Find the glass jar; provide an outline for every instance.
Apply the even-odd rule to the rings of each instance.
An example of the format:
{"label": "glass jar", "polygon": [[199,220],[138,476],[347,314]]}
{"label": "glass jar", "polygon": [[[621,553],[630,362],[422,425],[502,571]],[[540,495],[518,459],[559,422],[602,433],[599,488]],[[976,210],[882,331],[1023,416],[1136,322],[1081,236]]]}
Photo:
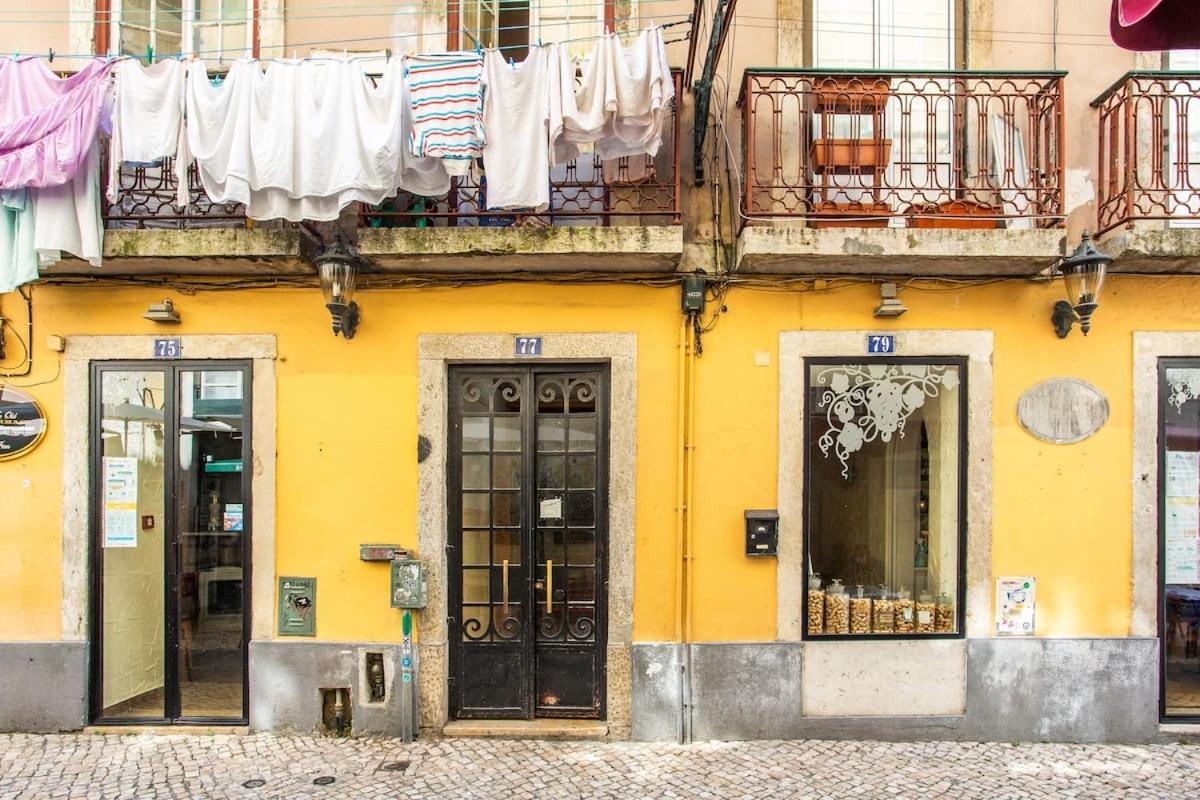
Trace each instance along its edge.
{"label": "glass jar", "polygon": [[896,633],[912,633],[915,626],[915,607],[909,591],[903,587],[899,592],[895,604],[894,621]]}
{"label": "glass jar", "polygon": [[834,579],[826,591],[825,604],[825,633],[832,634],[844,634],[849,632],[849,610],[848,597],[844,587],[839,579]]}
{"label": "glass jar", "polygon": [[956,627],[954,606],[952,601],[948,594],[944,593],[940,593],[937,598],[937,602],[935,614],[935,632],[942,633],[954,633]]}
{"label": "glass jar", "polygon": [[894,632],[895,620],[895,601],[894,596],[889,590],[887,586],[881,586],[879,597],[873,603],[872,632],[879,634],[889,634]]}
{"label": "glass jar", "polygon": [[807,617],[808,631],[810,635],[824,633],[825,607],[825,592],[821,587],[821,580],[819,575],[814,574],[809,576],[808,588]]}
{"label": "glass jar", "polygon": [[851,634],[867,634],[871,632],[872,602],[870,598],[865,596],[863,585],[856,585],[855,596],[850,599],[849,607],[850,617],[849,629]]}
{"label": "glass jar", "polygon": [[916,625],[915,629],[917,633],[931,633],[935,632],[935,621],[936,605],[931,595],[923,591],[915,605],[916,619]]}

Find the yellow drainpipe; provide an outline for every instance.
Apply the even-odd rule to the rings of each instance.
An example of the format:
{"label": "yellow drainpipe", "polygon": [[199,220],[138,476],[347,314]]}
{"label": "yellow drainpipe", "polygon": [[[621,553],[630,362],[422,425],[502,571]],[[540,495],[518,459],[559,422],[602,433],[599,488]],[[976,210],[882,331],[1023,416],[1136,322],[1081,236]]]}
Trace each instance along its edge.
{"label": "yellow drainpipe", "polygon": [[680,331],[678,350],[678,371],[677,382],[678,396],[677,419],[677,451],[678,455],[676,481],[675,520],[675,559],[676,577],[674,589],[674,620],[675,628],[674,641],[683,643],[684,615],[684,582],[686,574],[684,532],[685,507],[686,443],[685,423],[687,394],[686,388],[688,336],[690,327],[688,317],[684,316]]}

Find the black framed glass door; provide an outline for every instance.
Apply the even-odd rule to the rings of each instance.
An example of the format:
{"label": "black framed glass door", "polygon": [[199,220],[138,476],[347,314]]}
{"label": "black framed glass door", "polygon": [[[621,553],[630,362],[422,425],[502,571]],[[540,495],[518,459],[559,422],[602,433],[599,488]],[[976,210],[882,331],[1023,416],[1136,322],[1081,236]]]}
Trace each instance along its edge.
{"label": "black framed glass door", "polygon": [[250,460],[250,364],[246,362],[175,362],[97,362],[92,366],[91,456],[92,562],[92,659],[90,705],[94,722],[246,722],[249,623],[250,549]]}
{"label": "black framed glass door", "polygon": [[604,713],[607,537],[607,367],[545,364],[536,366],[455,366],[449,372],[450,403],[448,488],[451,717],[459,718],[602,717]]}

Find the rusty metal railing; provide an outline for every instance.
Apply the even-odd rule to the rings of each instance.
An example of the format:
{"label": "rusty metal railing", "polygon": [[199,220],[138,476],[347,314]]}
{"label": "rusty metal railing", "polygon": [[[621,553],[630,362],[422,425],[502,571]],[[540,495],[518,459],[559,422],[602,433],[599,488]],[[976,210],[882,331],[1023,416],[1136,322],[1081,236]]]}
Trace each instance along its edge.
{"label": "rusty metal railing", "polygon": [[869,226],[994,228],[1053,227],[1062,223],[1064,186],[1062,73],[845,71],[748,68],[739,99],[743,125],[744,184],[741,210],[748,220],[778,217],[807,219],[814,226]]}
{"label": "rusty metal railing", "polygon": [[1097,180],[1097,228],[1101,234],[1121,225],[1140,220],[1164,220],[1180,226],[1200,226],[1200,73],[1133,72],[1126,74],[1092,103],[1099,113],[1099,158]]}
{"label": "rusty metal railing", "polygon": [[[643,156],[623,158],[606,164],[589,154],[550,171],[550,206],[545,212],[490,210],[486,204],[486,179],[454,178],[450,192],[445,197],[422,197],[403,191],[379,206],[360,210],[360,227],[499,227],[517,224],[538,225],[677,225],[681,220],[680,140],[679,99],[682,95],[682,73],[675,70],[676,104],[665,127],[662,146],[655,157]],[[119,177],[121,188],[117,203],[104,205],[105,224],[110,228],[165,228],[244,227],[248,224],[241,204],[214,204],[205,193],[195,164],[189,170],[189,205],[183,209],[175,208],[176,183],[170,158],[158,166],[123,166]]]}

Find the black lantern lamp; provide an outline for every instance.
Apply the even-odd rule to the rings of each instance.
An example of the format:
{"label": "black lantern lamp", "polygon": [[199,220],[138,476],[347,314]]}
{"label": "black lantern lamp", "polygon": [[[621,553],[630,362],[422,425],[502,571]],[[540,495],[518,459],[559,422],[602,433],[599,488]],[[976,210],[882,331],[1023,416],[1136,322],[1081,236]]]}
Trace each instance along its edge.
{"label": "black lantern lamp", "polygon": [[334,239],[332,245],[320,253],[315,259],[325,304],[331,315],[333,332],[335,336],[339,334],[348,340],[353,338],[359,319],[358,306],[354,299],[357,259],[347,250],[339,237]]}
{"label": "black lantern lamp", "polygon": [[1079,321],[1082,332],[1086,336],[1090,329],[1092,316],[1098,306],[1098,301],[1108,267],[1114,259],[1102,253],[1092,244],[1090,234],[1085,229],[1080,243],[1071,255],[1062,260],[1059,267],[1064,279],[1069,300],[1060,300],[1055,304],[1052,314],[1052,322],[1059,338],[1065,338],[1069,333],[1075,321]]}

